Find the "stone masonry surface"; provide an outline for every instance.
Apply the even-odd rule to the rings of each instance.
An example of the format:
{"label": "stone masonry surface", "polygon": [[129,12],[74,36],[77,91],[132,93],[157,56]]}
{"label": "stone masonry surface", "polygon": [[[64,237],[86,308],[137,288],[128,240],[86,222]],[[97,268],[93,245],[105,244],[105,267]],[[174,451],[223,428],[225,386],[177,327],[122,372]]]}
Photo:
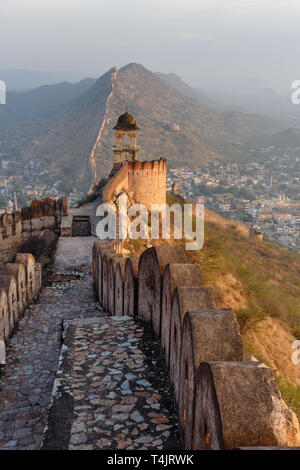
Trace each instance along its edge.
{"label": "stone masonry surface", "polygon": [[[143,342],[148,341],[144,328],[129,317],[107,317],[67,322],[65,339],[57,377],[54,386],[54,397],[48,420],[43,449],[61,449],[64,442],[65,448],[79,450],[116,449],[158,449],[179,449],[180,443],[176,416],[171,410],[171,401],[166,396],[167,386],[151,379],[151,368],[141,347]],[[62,415],[64,423],[63,433],[61,419]],[[156,374],[160,373],[158,367]],[[166,377],[165,370],[162,375]]]}
{"label": "stone masonry surface", "polygon": [[[154,380],[157,358],[150,356],[148,351],[159,350],[158,342],[150,337],[146,328],[130,319],[114,320],[103,311],[94,297],[91,278],[91,256],[94,237],[60,238],[55,261],[49,273],[47,282],[37,302],[29,306],[14,333],[7,351],[7,363],[0,376],[0,449],[39,449],[42,443],[43,431],[46,425],[55,376],[59,377],[58,364],[62,347],[63,321],[68,338],[69,331],[74,333],[72,347],[68,352],[73,354],[71,389],[75,391],[73,411],[69,416],[71,438],[67,448],[133,448],[180,448],[180,442],[178,436],[177,419],[168,398],[168,384]],[[161,375],[165,379],[167,375],[162,368]]]}

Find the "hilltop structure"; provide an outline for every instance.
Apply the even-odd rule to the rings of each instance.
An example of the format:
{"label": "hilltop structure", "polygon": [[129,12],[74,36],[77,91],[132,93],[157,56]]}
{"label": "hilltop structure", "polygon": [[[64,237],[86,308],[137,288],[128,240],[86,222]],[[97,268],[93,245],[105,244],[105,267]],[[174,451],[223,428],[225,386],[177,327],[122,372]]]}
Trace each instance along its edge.
{"label": "hilltop structure", "polygon": [[115,202],[121,193],[126,193],[132,202],[143,204],[148,208],[153,204],[166,204],[166,183],[167,161],[164,157],[158,160],[146,161],[142,162],[138,160],[138,152],[139,148],[136,144],[136,133],[139,128],[134,117],[127,111],[120,116],[114,129],[116,132],[116,143],[113,148],[114,156],[113,166],[109,180],[103,190],[103,202],[108,203]]}

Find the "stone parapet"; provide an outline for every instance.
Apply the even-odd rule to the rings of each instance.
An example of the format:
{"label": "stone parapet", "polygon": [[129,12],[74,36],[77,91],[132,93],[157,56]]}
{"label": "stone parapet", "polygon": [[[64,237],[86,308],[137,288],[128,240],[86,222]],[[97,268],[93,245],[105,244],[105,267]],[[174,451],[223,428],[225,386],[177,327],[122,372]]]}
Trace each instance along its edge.
{"label": "stone parapet", "polygon": [[[233,449],[239,447],[257,446],[271,448],[300,445],[299,424],[296,415],[284,404],[270,368],[257,361],[244,361],[242,342],[234,312],[230,309],[218,309],[212,287],[202,285],[201,266],[185,264],[184,252],[176,247],[162,246],[145,250],[140,258],[127,258],[115,256],[113,244],[108,250],[104,242],[97,241],[93,253],[94,263],[99,265],[94,271],[94,283],[101,286],[99,298],[104,309],[109,309],[112,315],[130,315],[150,325],[161,341],[173,388],[185,445],[185,449]],[[166,302],[171,304],[171,309],[166,306]]]}

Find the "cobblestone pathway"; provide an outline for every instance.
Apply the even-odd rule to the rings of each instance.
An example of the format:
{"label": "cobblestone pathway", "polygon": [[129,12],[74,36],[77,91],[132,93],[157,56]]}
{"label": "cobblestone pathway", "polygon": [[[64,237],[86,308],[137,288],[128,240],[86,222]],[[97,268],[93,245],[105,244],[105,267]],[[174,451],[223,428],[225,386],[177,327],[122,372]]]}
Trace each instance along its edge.
{"label": "cobblestone pathway", "polygon": [[[167,397],[168,388],[165,383],[166,372],[156,367],[156,381],[152,380],[145,353],[140,349],[145,339],[145,329],[128,317],[108,317],[69,322],[54,390],[55,396],[49,418],[44,448],[49,449],[60,449],[63,442],[65,448],[90,450],[103,449],[175,449],[180,447],[176,415],[170,409],[171,400]],[[163,374],[160,380],[159,373]]]}
{"label": "cobblestone pathway", "polygon": [[[49,276],[47,286],[43,288],[38,302],[28,307],[13,336],[7,351],[7,363],[0,377],[0,449],[39,449],[42,443],[42,437],[51,401],[51,395],[57,371],[61,349],[67,352],[67,361],[63,359],[66,393],[73,395],[72,403],[66,403],[60,414],[66,420],[61,425],[60,444],[55,443],[56,448],[125,448],[129,449],[156,448],[180,448],[177,420],[172,409],[163,364],[157,370],[157,360],[146,351],[147,343],[152,354],[159,343],[151,338],[146,341],[149,334],[143,327],[131,319],[118,321],[106,316],[95,299],[92,287],[90,267],[93,237],[60,239],[55,263]],[[69,323],[67,339],[72,347],[62,346],[63,328]],[[48,425],[51,429],[52,404]],[[72,381],[65,372],[70,369]]]}

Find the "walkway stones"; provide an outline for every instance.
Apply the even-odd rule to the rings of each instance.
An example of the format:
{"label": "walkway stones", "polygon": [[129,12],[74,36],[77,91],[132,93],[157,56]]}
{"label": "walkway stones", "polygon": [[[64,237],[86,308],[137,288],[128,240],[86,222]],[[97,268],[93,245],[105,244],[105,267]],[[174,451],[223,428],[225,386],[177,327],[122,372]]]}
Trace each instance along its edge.
{"label": "walkway stones", "polygon": [[[70,238],[59,239],[55,262],[50,271],[46,283],[37,302],[28,306],[7,348],[6,365],[0,375],[0,449],[39,449],[43,443],[43,448],[74,449],[180,449],[182,445],[179,438],[178,419],[169,396],[169,388],[166,384],[167,370],[160,371],[153,356],[153,342],[146,348],[145,333],[148,327],[134,321],[132,317],[108,317],[95,298],[91,276],[91,256],[94,237]],[[56,436],[43,434],[46,427],[51,430],[56,425]],[[156,349],[154,357],[160,346],[157,340]]]}
{"label": "walkway stones", "polygon": [[82,238],[78,241],[68,239],[71,246],[68,250],[65,244],[59,245],[57,255],[60,265],[55,262],[48,276],[47,286],[43,288],[38,302],[28,306],[15,331],[6,351],[6,366],[0,371],[0,449],[30,450],[39,449],[42,441],[42,436],[47,417],[47,410],[51,400],[51,395],[61,347],[62,320],[67,319],[104,315],[99,305],[96,301],[92,288],[90,263],[92,242],[89,236],[89,240]]}
{"label": "walkway stones", "polygon": [[[72,414],[66,433],[69,437],[67,449],[158,449],[181,449],[177,417],[168,402],[164,389],[159,389],[151,383],[146,357],[140,348],[144,336],[139,336],[136,343],[129,340],[144,332],[144,327],[130,317],[106,318],[99,317],[64,322],[66,348],[62,352],[60,362],[59,386],[54,392],[44,439],[43,449],[61,448],[59,443],[53,447],[53,438],[57,433],[56,423],[52,416],[64,405],[62,397],[67,393],[73,401]],[[78,353],[85,346],[85,360],[80,369],[76,368]],[[110,350],[116,352],[117,359],[112,355],[101,355]],[[85,442],[82,435],[83,422],[86,424]],[[100,362],[101,369],[94,365]],[[134,360],[139,357],[139,364]],[[103,329],[104,323],[108,328]]]}

